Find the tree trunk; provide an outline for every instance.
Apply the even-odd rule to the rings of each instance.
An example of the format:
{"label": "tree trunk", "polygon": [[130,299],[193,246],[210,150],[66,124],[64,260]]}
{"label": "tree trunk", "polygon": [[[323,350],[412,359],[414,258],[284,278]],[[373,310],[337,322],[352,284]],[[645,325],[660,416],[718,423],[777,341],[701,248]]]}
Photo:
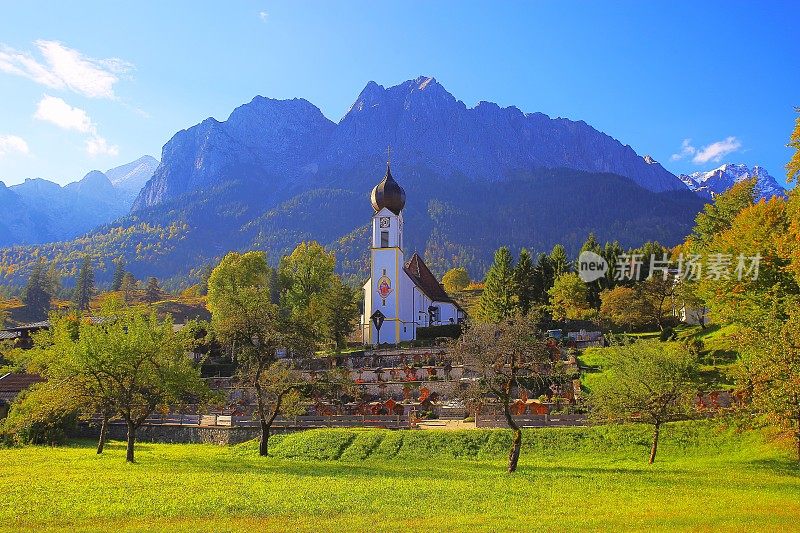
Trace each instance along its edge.
{"label": "tree trunk", "polygon": [[660,422],[656,422],[654,428],[654,432],[652,442],[651,452],[649,458],[649,464],[653,464],[656,458],[658,442],[660,429]]}
{"label": "tree trunk", "polygon": [[96,454],[102,454],[103,452],[106,439],[108,422],[108,416],[104,415],[102,421],[98,443],[97,450]]}
{"label": "tree trunk", "polygon": [[512,442],[512,446],[509,455],[508,472],[513,473],[516,471],[521,448],[522,434],[521,430],[513,419],[508,401],[504,401],[504,413],[509,427],[513,430],[514,434]]}
{"label": "tree trunk", "polygon": [[133,422],[129,421],[127,424],[127,438],[126,461],[134,464],[134,446],[136,431],[136,427]]}
{"label": "tree trunk", "polygon": [[800,411],[798,411],[797,418],[797,428],[796,437],[797,457],[798,463],[800,463]]}
{"label": "tree trunk", "polygon": [[259,455],[263,457],[268,456],[268,442],[270,434],[270,429],[267,423],[262,419],[260,424],[261,428],[261,433],[259,445]]}

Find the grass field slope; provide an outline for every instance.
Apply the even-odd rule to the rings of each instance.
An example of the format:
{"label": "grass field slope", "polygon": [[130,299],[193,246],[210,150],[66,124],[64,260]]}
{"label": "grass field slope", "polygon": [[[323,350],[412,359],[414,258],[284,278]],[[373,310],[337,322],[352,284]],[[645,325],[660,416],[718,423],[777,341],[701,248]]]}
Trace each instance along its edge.
{"label": "grass field slope", "polygon": [[269,459],[258,458],[254,442],[237,446],[138,444],[136,465],[125,464],[123,443],[112,443],[103,456],[96,456],[91,442],[78,442],[63,448],[32,447],[0,450],[0,528],[11,531],[156,531],[163,530],[194,531],[483,531],[668,530],[785,531],[797,528],[800,514],[800,470],[780,443],[761,431],[739,431],[710,421],[668,425],[656,465],[646,465],[650,430],[636,426],[610,426],[587,428],[554,428],[526,431],[519,472],[511,476],[503,470],[511,435],[505,430],[450,431],[318,430],[275,436]]}

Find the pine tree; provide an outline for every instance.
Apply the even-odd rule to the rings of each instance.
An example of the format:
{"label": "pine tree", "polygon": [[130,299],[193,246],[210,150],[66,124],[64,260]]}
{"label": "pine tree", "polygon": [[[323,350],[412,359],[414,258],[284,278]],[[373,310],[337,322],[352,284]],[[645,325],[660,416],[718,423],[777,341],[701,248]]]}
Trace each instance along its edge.
{"label": "pine tree", "polygon": [[546,304],[549,300],[548,290],[552,287],[555,277],[549,255],[544,253],[540,253],[537,258],[534,274],[533,289],[534,299],[537,303]]}
{"label": "pine tree", "polygon": [[49,294],[54,297],[58,294],[61,288],[61,278],[56,266],[56,262],[51,262],[49,266],[45,277],[48,289]]}
{"label": "pine tree", "polygon": [[556,244],[550,254],[549,259],[553,269],[553,279],[557,278],[563,274],[570,271],[570,263],[565,248],[560,244]]}
{"label": "pine tree", "polygon": [[527,315],[531,308],[536,296],[535,291],[535,269],[531,254],[527,249],[523,248],[520,253],[518,262],[514,270],[515,286],[518,304],[522,314]]}
{"label": "pine tree", "polygon": [[120,289],[123,293],[123,295],[126,301],[131,301],[132,297],[134,296],[137,289],[138,282],[137,281],[131,272],[124,272],[123,278]]}
{"label": "pine tree", "polygon": [[[588,302],[592,308],[599,309],[601,302],[600,297],[600,293],[603,289],[603,284],[604,278],[600,278],[600,279],[587,283],[588,293]],[[592,252],[602,257],[603,251],[596,239],[594,233],[590,233],[582,247],[579,253],[588,252]]]}
{"label": "pine tree", "polygon": [[153,277],[149,277],[145,290],[145,297],[146,301],[152,303],[160,300],[163,292],[158,282],[157,278]]}
{"label": "pine tree", "polygon": [[89,256],[85,256],[78,275],[74,298],[74,302],[77,309],[81,311],[85,311],[89,309],[89,305],[92,297],[95,291],[95,279],[91,261]]}
{"label": "pine tree", "polygon": [[124,277],[126,272],[125,269],[125,262],[123,257],[119,257],[115,262],[115,269],[112,282],[111,289],[113,291],[120,291],[122,287]]}
{"label": "pine tree", "polygon": [[45,319],[50,308],[50,304],[52,295],[49,291],[50,287],[45,275],[43,262],[39,261],[33,267],[27,284],[22,295],[22,299],[26,306],[31,317],[35,320],[40,320]]}
{"label": "pine tree", "polygon": [[515,294],[515,281],[512,255],[507,247],[502,247],[496,251],[493,263],[488,272],[485,280],[484,289],[479,302],[479,317],[482,321],[496,323],[515,314],[518,309]]}
{"label": "pine tree", "polygon": [[602,255],[608,265],[608,270],[603,278],[601,278],[602,285],[604,290],[614,289],[619,283],[615,278],[615,272],[618,260],[623,253],[623,249],[618,241],[611,242],[613,243],[606,242],[603,250]]}
{"label": "pine tree", "polygon": [[198,275],[199,281],[198,294],[203,295],[207,295],[208,291],[208,281],[213,270],[213,265],[207,264],[202,266]]}

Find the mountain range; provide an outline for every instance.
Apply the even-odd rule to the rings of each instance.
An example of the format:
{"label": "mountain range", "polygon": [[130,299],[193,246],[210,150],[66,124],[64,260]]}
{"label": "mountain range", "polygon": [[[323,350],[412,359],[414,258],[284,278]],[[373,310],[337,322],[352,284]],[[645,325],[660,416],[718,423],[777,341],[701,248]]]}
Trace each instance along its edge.
{"label": "mountain range", "polygon": [[7,187],[0,181],[0,246],[24,244],[35,244],[74,238],[127,214],[143,185],[152,175],[159,162],[150,156],[144,156],[131,163],[102,172],[97,170],[91,171],[81,179],[63,186],[41,178],[26,179],[23,183]]}
{"label": "mountain range", "polygon": [[[183,278],[216,261],[229,250],[266,249],[273,263],[302,240],[317,240],[336,252],[341,272],[356,279],[365,275],[368,261],[369,192],[383,177],[390,145],[393,177],[406,189],[405,230],[406,255],[418,250],[437,275],[453,265],[466,266],[473,277],[481,278],[498,246],[546,251],[559,242],[575,253],[591,231],[600,240],[619,240],[623,246],[637,246],[650,239],[673,246],[687,235],[706,199],[649,156],[639,156],[632,148],[582,122],[482,102],[470,108],[450,94],[434,78],[422,77],[387,88],[370,81],[341,120],[333,123],[315,106],[304,99],[276,100],[259,96],[234,110],[224,122],[211,118],[176,134],[164,145],[159,165],[153,170],[154,159],[141,160],[106,172],[104,177],[121,198],[126,190],[131,212],[120,218],[107,217],[92,232],[72,240],[0,249],[0,279],[19,284],[30,264],[40,256],[54,258],[67,276],[75,272],[84,253],[97,257],[99,281],[110,277],[111,259],[123,255],[130,271],[138,277]],[[18,193],[0,187],[0,206],[8,194]],[[131,192],[145,182],[133,201]]]}
{"label": "mountain range", "polygon": [[688,175],[682,174],[679,177],[689,189],[706,199],[710,199],[715,195],[726,191],[738,182],[755,177],[756,181],[755,189],[759,199],[768,199],[774,196],[786,196],[786,190],[763,168],[757,165],[750,169],[746,164],[725,164],[708,172],[696,172]]}

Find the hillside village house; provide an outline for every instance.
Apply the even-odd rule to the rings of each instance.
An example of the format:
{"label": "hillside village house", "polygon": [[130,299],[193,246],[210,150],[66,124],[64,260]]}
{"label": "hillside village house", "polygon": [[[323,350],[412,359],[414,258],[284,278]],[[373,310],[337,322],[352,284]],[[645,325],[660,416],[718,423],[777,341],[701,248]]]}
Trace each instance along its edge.
{"label": "hillside village house", "polygon": [[[371,253],[371,276],[364,285],[364,311],[360,323],[365,344],[392,343],[416,340],[418,327],[460,323],[466,316],[462,308],[450,297],[419,255],[415,252],[407,262],[404,253],[403,226],[403,210],[406,198],[405,191],[392,177],[388,162],[386,174],[381,182],[371,192],[371,202],[375,212],[372,218]],[[371,318],[379,311],[384,321],[379,332]]]}

